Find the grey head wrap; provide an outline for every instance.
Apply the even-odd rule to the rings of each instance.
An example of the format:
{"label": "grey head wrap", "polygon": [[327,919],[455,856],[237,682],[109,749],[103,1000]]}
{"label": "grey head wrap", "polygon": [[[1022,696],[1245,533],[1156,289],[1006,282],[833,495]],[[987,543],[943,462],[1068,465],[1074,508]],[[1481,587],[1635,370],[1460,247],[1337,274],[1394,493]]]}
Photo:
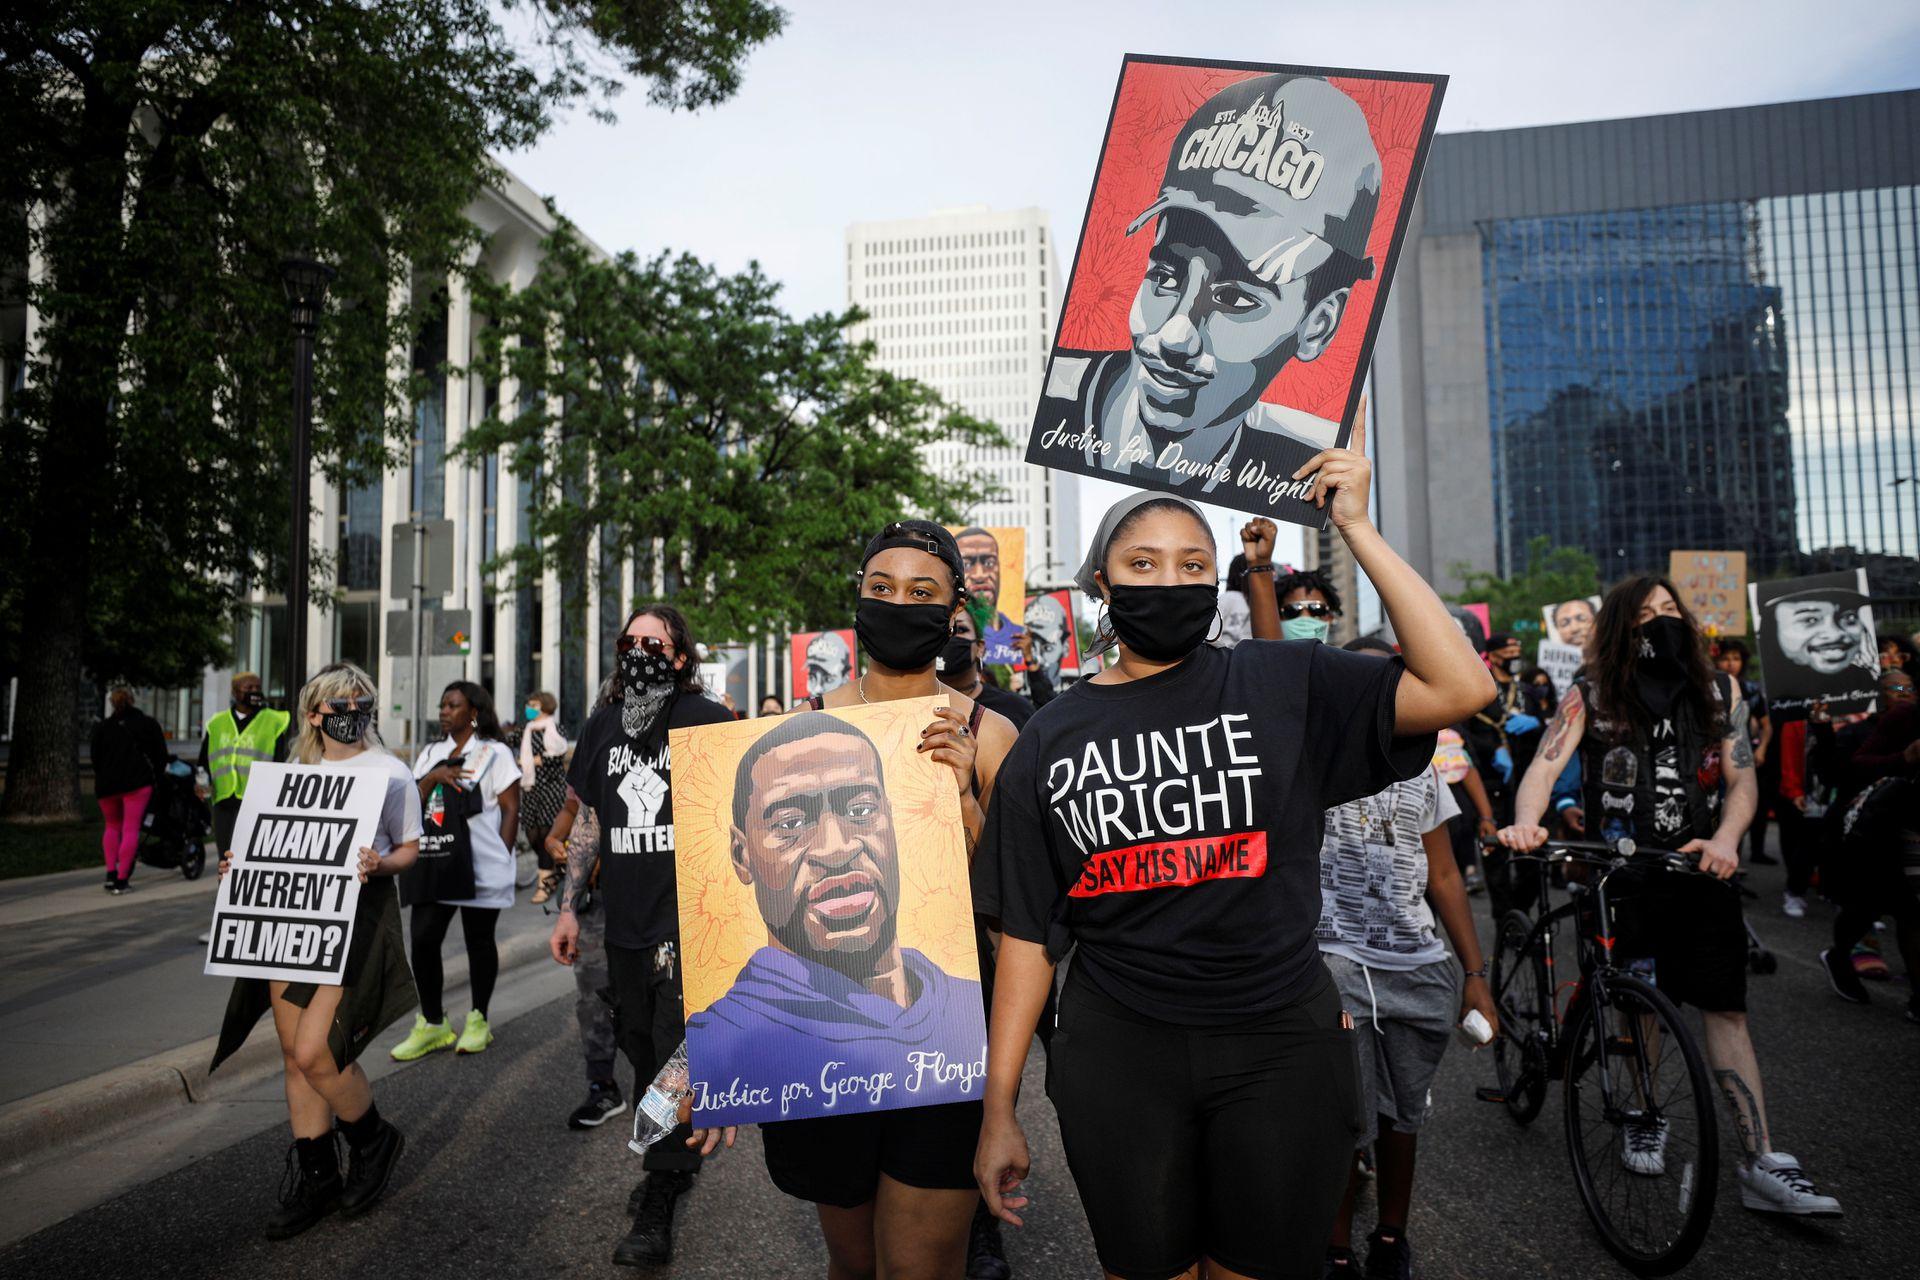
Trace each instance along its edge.
{"label": "grey head wrap", "polygon": [[[1175,503],[1188,509],[1204,528],[1212,530],[1205,514],[1197,504],[1183,497],[1160,491],[1144,490],[1132,493],[1111,505],[1102,518],[1088,547],[1086,556],[1074,579],[1075,585],[1097,604],[1105,603],[1094,574],[1103,570],[1110,546],[1120,526],[1138,509],[1151,503]],[[1089,656],[1100,655],[1117,641],[1104,614]]]}

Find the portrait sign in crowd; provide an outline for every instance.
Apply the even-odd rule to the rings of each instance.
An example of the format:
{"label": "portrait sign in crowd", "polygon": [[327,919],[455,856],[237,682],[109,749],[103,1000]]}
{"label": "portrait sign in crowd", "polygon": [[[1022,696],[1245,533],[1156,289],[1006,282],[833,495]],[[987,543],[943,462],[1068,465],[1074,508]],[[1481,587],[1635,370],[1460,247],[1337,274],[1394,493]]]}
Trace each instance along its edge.
{"label": "portrait sign in crowd", "polygon": [[1073,602],[1074,590],[1061,589],[1033,596],[1027,600],[1024,619],[1029,636],[1033,663],[1057,689],[1062,673],[1077,675],[1080,669],[1080,656]]}
{"label": "portrait sign in crowd", "polygon": [[371,846],[386,792],[385,771],[264,763],[255,763],[236,823],[230,870],[219,882],[204,972],[216,976],[339,984],[344,974],[359,891],[358,850]]}
{"label": "portrait sign in crowd", "polygon": [[1864,568],[1751,584],[1748,589],[1762,664],[1763,682],[1770,717],[1779,722],[1806,719],[1815,703],[1824,703],[1828,715],[1836,719],[1873,709],[1878,671],[1877,645]]}
{"label": "portrait sign in crowd", "polygon": [[982,1097],[986,1041],[964,832],[952,770],[916,750],[921,731],[944,700],[930,697],[670,731],[688,1057],[696,1125],[742,1124],[955,1102]]}
{"label": "portrait sign in crowd", "polygon": [[1669,576],[1703,632],[1710,636],[1745,636],[1747,628],[1747,559],[1745,551],[1711,551],[1675,550],[1670,553]]}
{"label": "portrait sign in crowd", "polygon": [[1011,526],[970,526],[951,528],[962,557],[967,589],[972,597],[994,602],[994,616],[983,633],[986,649],[982,661],[988,665],[1018,666],[1021,661],[1016,641],[1024,628],[1015,616],[1022,611],[1025,589],[1025,529]]}
{"label": "portrait sign in crowd", "polygon": [[855,679],[856,636],[854,630],[850,629],[796,633],[790,639],[790,677],[793,703],[800,703],[815,695],[823,695]]}
{"label": "portrait sign in crowd", "polygon": [[1321,450],[1349,440],[1384,303],[1441,103],[1445,77],[1129,56],[1124,60],[1026,454],[1026,461],[1317,527],[1325,520],[1293,473]]}

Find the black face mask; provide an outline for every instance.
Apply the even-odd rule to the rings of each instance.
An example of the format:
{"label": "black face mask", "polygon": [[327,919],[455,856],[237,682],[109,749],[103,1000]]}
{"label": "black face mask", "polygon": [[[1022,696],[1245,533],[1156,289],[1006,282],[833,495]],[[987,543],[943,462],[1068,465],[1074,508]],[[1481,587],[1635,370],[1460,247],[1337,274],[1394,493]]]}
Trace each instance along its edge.
{"label": "black face mask", "polygon": [[265,705],[265,698],[263,692],[257,690],[243,693],[236,702],[236,706],[249,711],[256,711]]}
{"label": "black face mask", "polygon": [[369,727],[373,717],[371,709],[339,713],[322,713],[321,731],[329,738],[343,745],[353,745],[360,741]]}
{"label": "black face mask", "polygon": [[1687,624],[1678,617],[1663,615],[1652,618],[1638,627],[1640,642],[1638,657],[1641,669],[1654,675],[1678,678],[1686,675],[1688,654],[1694,642],[1694,634]]}
{"label": "black face mask", "polygon": [[1130,651],[1151,661],[1172,661],[1185,657],[1205,642],[1214,624],[1218,605],[1218,585],[1209,583],[1174,586],[1111,585],[1109,605],[1110,617],[1115,634]]}
{"label": "black face mask", "polygon": [[965,677],[974,669],[973,638],[961,635],[953,635],[941,652],[936,663],[937,672],[946,677]]}
{"label": "black face mask", "polygon": [[1504,668],[1509,675],[1517,677],[1524,668],[1524,658],[1516,656],[1506,659],[1504,663]]}
{"label": "black face mask", "polygon": [[860,645],[877,663],[894,671],[913,671],[929,666],[941,653],[952,633],[952,609],[950,605],[928,604],[895,604],[867,597],[859,601],[856,612],[855,629]]}
{"label": "black face mask", "polygon": [[642,689],[673,684],[677,674],[671,658],[663,654],[649,653],[644,646],[637,645],[618,656],[619,670],[623,689]]}

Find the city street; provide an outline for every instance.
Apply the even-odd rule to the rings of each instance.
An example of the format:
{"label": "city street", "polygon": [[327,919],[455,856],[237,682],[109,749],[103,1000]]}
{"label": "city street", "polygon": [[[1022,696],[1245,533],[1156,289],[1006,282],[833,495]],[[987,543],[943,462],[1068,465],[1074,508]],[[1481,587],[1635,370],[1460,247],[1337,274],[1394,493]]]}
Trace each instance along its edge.
{"label": "city street", "polygon": [[[180,1145],[204,1155],[1,1250],[0,1274],[15,1276],[307,1276],[323,1256],[329,1272],[461,1277],[614,1272],[607,1261],[639,1163],[625,1149],[622,1123],[581,1135],[561,1123],[582,1092],[570,986],[555,967],[527,965],[502,982],[497,1047],[474,1060],[441,1055],[409,1068],[377,1069],[380,1106],[408,1132],[408,1151],[387,1203],[360,1221],[330,1220],[297,1243],[269,1244],[258,1233],[280,1178],[287,1142],[272,1083],[252,1089],[246,1107],[172,1122]],[[1756,1035],[1779,1144],[1797,1155],[1848,1210],[1844,1221],[1816,1224],[1763,1219],[1740,1208],[1731,1170],[1724,1170],[1717,1216],[1706,1249],[1687,1274],[1732,1277],[1864,1277],[1906,1273],[1912,1186],[1910,1155],[1920,1141],[1920,1030],[1903,1023],[1904,981],[1875,987],[1876,1003],[1862,1010],[1836,1001],[1813,964],[1829,918],[1823,905],[1798,922],[1777,913],[1778,868],[1758,868],[1752,880],[1764,897],[1750,907],[1757,928],[1780,957],[1779,973],[1751,980]],[[1516,1128],[1499,1109],[1473,1100],[1472,1087],[1491,1079],[1489,1061],[1450,1052],[1437,1088],[1411,1231],[1422,1276],[1485,1279],[1623,1274],[1595,1243],[1570,1186],[1557,1095],[1530,1131]],[[678,1257],[670,1274],[688,1277],[819,1277],[825,1261],[810,1211],[769,1187],[752,1131],[711,1165],[679,1216]],[[1033,1279],[1097,1275],[1086,1228],[1064,1165],[1036,1054],[1022,1105],[1035,1158],[1029,1226],[1006,1233],[1017,1275]],[[136,1138],[126,1146],[135,1159],[165,1160]],[[183,982],[197,1009],[206,1002],[190,976]],[[392,1032],[368,1058],[383,1060]],[[59,1180],[58,1160],[40,1177]]]}

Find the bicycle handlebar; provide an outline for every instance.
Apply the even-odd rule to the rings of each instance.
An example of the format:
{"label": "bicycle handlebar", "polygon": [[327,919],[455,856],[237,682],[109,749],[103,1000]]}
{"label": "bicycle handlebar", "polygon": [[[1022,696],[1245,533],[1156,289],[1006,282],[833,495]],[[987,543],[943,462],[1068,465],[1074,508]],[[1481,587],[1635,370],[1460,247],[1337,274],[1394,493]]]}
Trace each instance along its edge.
{"label": "bicycle handlebar", "polygon": [[1672,850],[1640,845],[1630,838],[1608,841],[1564,840],[1549,838],[1535,851],[1513,850],[1492,837],[1480,837],[1479,842],[1483,849],[1505,851],[1511,859],[1524,859],[1545,862],[1581,862],[1596,865],[1616,865],[1635,859],[1665,862],[1671,869],[1699,873],[1697,856]]}

